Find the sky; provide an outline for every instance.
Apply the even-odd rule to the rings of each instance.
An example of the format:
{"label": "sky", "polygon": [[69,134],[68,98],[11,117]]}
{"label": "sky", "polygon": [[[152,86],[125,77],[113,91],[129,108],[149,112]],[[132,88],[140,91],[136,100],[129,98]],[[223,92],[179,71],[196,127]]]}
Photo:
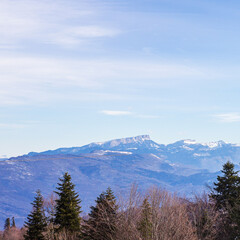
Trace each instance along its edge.
{"label": "sky", "polygon": [[42,0],[0,0],[0,157],[18,156],[33,151],[37,152],[62,147],[80,146],[93,142],[147,134],[156,142],[166,144],[183,139],[194,139],[200,142],[206,142],[222,140],[227,142],[240,143],[240,27],[240,1],[206,0],[59,0],[54,1]]}

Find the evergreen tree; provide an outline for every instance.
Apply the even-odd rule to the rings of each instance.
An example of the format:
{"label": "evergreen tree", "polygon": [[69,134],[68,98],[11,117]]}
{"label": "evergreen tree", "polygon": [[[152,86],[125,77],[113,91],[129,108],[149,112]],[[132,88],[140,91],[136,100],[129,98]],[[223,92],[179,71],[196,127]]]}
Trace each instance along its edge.
{"label": "evergreen tree", "polygon": [[25,239],[26,240],[42,240],[44,239],[44,235],[43,234],[45,231],[47,226],[46,221],[46,219],[43,208],[43,198],[39,189],[36,193],[35,199],[32,204],[33,205],[33,209],[31,213],[28,215],[27,220],[25,223],[25,227],[27,228],[27,231],[24,237]]}
{"label": "evergreen tree", "polygon": [[116,199],[110,187],[104,192],[100,194],[100,195],[95,202],[96,202],[96,206],[91,206],[91,211],[89,215],[89,219],[86,222],[86,224],[84,234],[84,239],[99,240],[109,240],[114,239],[114,238],[116,231],[117,211],[118,207],[116,204]]}
{"label": "evergreen tree", "polygon": [[6,231],[10,229],[10,218],[8,218],[5,220],[4,229]]}
{"label": "evergreen tree", "polygon": [[213,188],[213,192],[211,193],[210,197],[216,201],[216,205],[218,209],[221,209],[232,208],[238,200],[240,195],[240,178],[238,175],[238,171],[234,171],[234,164],[228,162],[223,165],[223,171],[222,169],[223,176],[218,176],[217,178],[218,182],[213,184],[216,186]]}
{"label": "evergreen tree", "polygon": [[76,193],[74,189],[75,185],[71,182],[71,176],[67,173],[65,173],[62,179],[60,177],[60,183],[58,183],[59,186],[55,192],[58,196],[60,198],[56,200],[56,209],[54,223],[58,225],[58,230],[64,230],[68,232],[75,233],[80,231],[80,223],[81,219],[80,217],[81,209],[80,205],[81,201],[78,194]]}
{"label": "evergreen tree", "polygon": [[152,216],[151,207],[149,203],[148,198],[145,198],[141,207],[141,215],[140,220],[138,224],[138,229],[140,232],[142,239],[147,240],[151,240],[152,238],[152,223],[151,218]]}
{"label": "evergreen tree", "polygon": [[229,209],[230,220],[231,220],[232,225],[230,229],[231,233],[234,237],[231,239],[240,239],[240,199],[238,199],[238,203],[237,201],[234,206],[232,207],[234,208]]}
{"label": "evergreen tree", "polygon": [[13,218],[12,216],[12,222],[11,227],[14,228],[16,227],[15,220],[14,216]]}
{"label": "evergreen tree", "polygon": [[233,239],[240,239],[240,217],[239,219],[240,211],[240,178],[238,175],[238,171],[234,171],[234,164],[228,162],[223,165],[223,171],[222,169],[223,176],[217,176],[218,183],[214,183],[215,187],[210,195],[211,198],[215,200],[217,209],[219,210],[223,220],[222,228],[223,232],[226,236],[221,233],[221,238],[230,240]]}

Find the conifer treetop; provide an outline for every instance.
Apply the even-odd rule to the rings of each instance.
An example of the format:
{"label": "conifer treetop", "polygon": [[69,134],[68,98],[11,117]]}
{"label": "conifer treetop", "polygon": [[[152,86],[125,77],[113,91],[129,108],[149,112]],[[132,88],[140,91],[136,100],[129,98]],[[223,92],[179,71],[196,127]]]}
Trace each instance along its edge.
{"label": "conifer treetop", "polygon": [[239,197],[240,195],[240,178],[237,173],[240,171],[235,171],[234,168],[234,164],[228,161],[228,162],[223,165],[223,169],[221,171],[223,174],[223,176],[218,176],[217,178],[217,182],[214,183],[213,193],[209,196],[216,200],[217,207],[220,208],[226,208],[228,204],[231,208]]}
{"label": "conifer treetop", "polygon": [[16,227],[15,220],[14,216],[13,218],[12,216],[12,222],[11,226],[12,228]]}
{"label": "conifer treetop", "polygon": [[10,218],[8,218],[5,220],[4,229],[5,230],[9,230],[10,228]]}
{"label": "conifer treetop", "polygon": [[44,240],[44,233],[46,230],[47,225],[43,207],[43,198],[39,189],[36,192],[35,200],[32,202],[33,208],[32,212],[28,215],[27,220],[25,223],[25,226],[27,229],[26,235],[24,237],[25,240]]}
{"label": "conifer treetop", "polygon": [[72,182],[71,179],[71,175],[66,172],[63,176],[63,178],[60,178],[60,183],[58,183],[57,191],[54,192],[58,195],[58,199],[56,201],[56,210],[54,222],[59,226],[59,230],[65,229],[66,230],[72,232],[76,232],[80,231],[80,226],[81,216],[80,218],[81,209],[80,205],[81,201],[78,194],[74,191],[75,186]]}

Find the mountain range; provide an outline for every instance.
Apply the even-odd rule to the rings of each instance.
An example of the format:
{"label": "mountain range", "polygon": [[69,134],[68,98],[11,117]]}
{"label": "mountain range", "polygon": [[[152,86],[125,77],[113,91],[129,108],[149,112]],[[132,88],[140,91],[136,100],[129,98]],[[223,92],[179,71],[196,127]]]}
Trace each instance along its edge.
{"label": "mountain range", "polygon": [[227,161],[231,161],[236,165],[236,169],[240,169],[240,146],[236,144],[226,143],[222,141],[207,143],[198,143],[193,140],[183,140],[167,145],[157,143],[150,139],[148,135],[119,139],[103,142],[92,143],[81,147],[61,148],[38,153],[32,152],[22,156],[0,160],[0,220],[3,226],[3,221],[8,217],[15,216],[18,225],[22,225],[27,215],[31,209],[31,204],[36,190],[40,189],[45,197],[49,195],[54,191],[61,176],[67,171],[71,174],[73,182],[76,184],[76,188],[82,201],[82,207],[85,212],[89,211],[89,206],[93,204],[97,196],[109,186],[112,187],[116,195],[121,194],[129,189],[133,183],[138,184],[141,189],[145,189],[153,185],[157,185],[170,191],[174,191],[181,195],[185,195],[190,197],[194,194],[207,190],[206,185],[211,185],[219,174],[223,164]]}

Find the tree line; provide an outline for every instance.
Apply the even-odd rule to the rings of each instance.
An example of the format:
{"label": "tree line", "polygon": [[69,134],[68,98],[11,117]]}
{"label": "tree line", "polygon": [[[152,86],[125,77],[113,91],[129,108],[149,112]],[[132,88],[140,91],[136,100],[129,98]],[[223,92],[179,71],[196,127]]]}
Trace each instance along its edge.
{"label": "tree line", "polygon": [[20,229],[16,227],[14,218],[7,218],[0,239],[5,240],[104,240],[233,240],[240,239],[240,178],[232,163],[227,162],[223,167],[221,176],[218,176],[216,181],[208,194],[205,193],[200,196],[196,196],[192,199],[183,198],[157,187],[152,187],[143,193],[134,185],[129,192],[127,196],[116,198],[110,187],[98,196],[88,215],[82,217],[81,205],[81,201],[69,174],[65,173],[58,184],[55,192],[48,199],[44,199],[40,191],[37,189],[35,198],[32,204],[32,209],[27,218],[24,227]]}

